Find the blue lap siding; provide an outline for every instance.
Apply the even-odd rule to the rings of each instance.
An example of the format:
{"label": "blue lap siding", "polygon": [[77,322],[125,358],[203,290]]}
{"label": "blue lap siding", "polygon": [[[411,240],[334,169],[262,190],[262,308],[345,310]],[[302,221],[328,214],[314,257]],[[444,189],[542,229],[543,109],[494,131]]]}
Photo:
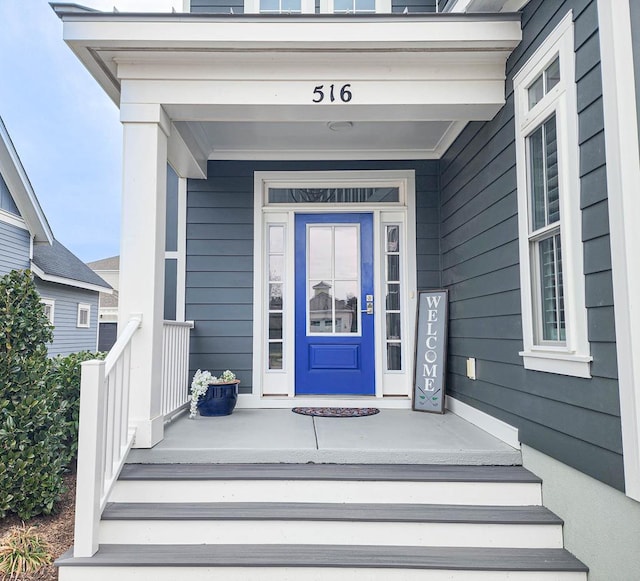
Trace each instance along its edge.
{"label": "blue lap siding", "polygon": [[250,392],[252,383],[253,321],[253,224],[254,171],[307,171],[413,169],[416,173],[417,217],[418,284],[422,287],[440,286],[438,192],[438,161],[412,162],[243,162],[209,161],[208,180],[188,180],[186,304],[186,319],[197,321],[192,334],[190,368],[208,369],[215,374],[228,368],[234,370],[241,379],[241,392]]}
{"label": "blue lap siding", "polygon": [[30,235],[27,230],[0,220],[0,275],[6,274],[10,271],[16,269],[25,269],[29,268],[30,260]]}
{"label": "blue lap siding", "polygon": [[[596,0],[546,2],[534,0],[523,10],[523,40],[507,63],[507,104],[490,123],[470,123],[441,161],[442,275],[444,285],[451,291],[448,394],[520,428],[520,441],[621,490],[624,483],[617,372],[606,179],[601,73]],[[518,352],[523,349],[521,315],[515,155],[515,134],[512,78],[561,19],[572,8],[575,22],[576,75],[579,124],[581,202],[588,333],[593,359],[591,380],[525,370]],[[466,379],[466,357],[477,357],[477,382]]]}
{"label": "blue lap siding", "polygon": [[[98,299],[98,292],[86,290],[36,279],[36,286],[42,298],[54,300],[54,340],[48,347],[50,356],[63,355],[85,350],[97,351]],[[77,328],[77,312],[79,303],[90,305],[90,328]]]}

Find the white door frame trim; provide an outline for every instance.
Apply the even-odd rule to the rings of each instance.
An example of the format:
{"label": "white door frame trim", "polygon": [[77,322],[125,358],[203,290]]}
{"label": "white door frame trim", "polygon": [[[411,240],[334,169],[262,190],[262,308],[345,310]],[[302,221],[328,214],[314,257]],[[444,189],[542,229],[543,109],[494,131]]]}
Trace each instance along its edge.
{"label": "white door frame trim", "polygon": [[[288,406],[295,395],[294,342],[294,318],[285,314],[292,309],[292,298],[284,309],[284,332],[286,337],[284,350],[285,368],[282,372],[266,372],[266,310],[263,304],[266,290],[264,280],[265,264],[266,224],[272,219],[285,226],[287,246],[284,252],[292,252],[294,247],[294,212],[371,212],[374,217],[374,259],[377,265],[381,263],[381,214],[393,215],[395,219],[384,221],[404,223],[403,299],[405,306],[402,316],[403,342],[405,346],[404,369],[400,372],[383,372],[383,328],[382,317],[376,316],[375,325],[376,361],[381,363],[376,366],[376,401],[382,400],[383,395],[402,395],[402,388],[395,385],[406,381],[406,397],[395,397],[396,401],[402,400],[402,407],[410,407],[410,381],[412,374],[410,363],[413,352],[416,298],[417,290],[415,170],[365,170],[361,171],[316,171],[254,172],[254,216],[253,367],[253,393],[241,396],[240,402],[262,408],[266,403],[265,398],[270,398],[275,407]],[[369,204],[265,204],[265,191],[274,184],[291,187],[306,184],[375,186],[380,185],[399,185],[401,193],[401,203]],[[287,286],[293,289],[294,263],[290,256],[285,256],[285,302],[287,298]],[[280,385],[286,384],[287,394],[269,394],[268,379],[272,375],[281,375]],[[381,273],[376,273],[374,293],[382,298]],[[389,393],[382,393],[385,379],[391,385]],[[397,378],[387,379],[395,373]],[[402,220],[394,220],[401,215]],[[381,298],[376,303],[382,305]]]}

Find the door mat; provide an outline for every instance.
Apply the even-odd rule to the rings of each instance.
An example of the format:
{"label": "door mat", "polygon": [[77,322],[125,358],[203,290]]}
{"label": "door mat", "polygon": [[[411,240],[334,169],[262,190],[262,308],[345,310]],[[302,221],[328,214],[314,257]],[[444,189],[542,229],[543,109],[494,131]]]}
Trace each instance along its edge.
{"label": "door mat", "polygon": [[298,414],[310,416],[329,417],[360,417],[374,415],[381,411],[377,408],[357,408],[335,407],[296,407],[291,410]]}

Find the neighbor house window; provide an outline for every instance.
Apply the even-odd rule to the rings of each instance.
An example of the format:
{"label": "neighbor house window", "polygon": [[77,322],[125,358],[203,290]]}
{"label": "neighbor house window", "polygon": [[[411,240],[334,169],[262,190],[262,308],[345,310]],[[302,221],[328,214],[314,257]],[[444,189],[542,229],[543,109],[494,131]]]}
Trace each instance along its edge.
{"label": "neighbor house window", "polygon": [[350,14],[390,13],[392,10],[391,0],[320,0],[320,13]]}
{"label": "neighbor house window", "polygon": [[79,304],[77,312],[77,328],[90,328],[90,305],[86,304]]}
{"label": "neighbor house window", "polygon": [[54,325],[54,307],[55,303],[54,300],[48,299],[41,299],[41,301],[45,315],[49,321],[51,325]]}
{"label": "neighbor house window", "polygon": [[580,186],[578,171],[578,143],[573,28],[572,14],[569,13],[514,78],[520,255],[522,310],[524,349],[521,353],[525,368],[590,378],[588,339],[581,237]]}

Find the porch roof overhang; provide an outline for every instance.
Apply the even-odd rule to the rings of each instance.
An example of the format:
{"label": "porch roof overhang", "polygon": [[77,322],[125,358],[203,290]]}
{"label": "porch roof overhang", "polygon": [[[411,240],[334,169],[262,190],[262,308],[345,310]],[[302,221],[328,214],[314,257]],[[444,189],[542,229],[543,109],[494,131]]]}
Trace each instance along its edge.
{"label": "porch roof overhang", "polygon": [[[441,157],[469,120],[490,120],[505,103],[505,61],[521,39],[519,14],[321,15],[235,15],[102,13],[67,4],[51,5],[64,23],[64,40],[121,110],[122,122],[153,119],[165,122],[170,132],[169,159],[183,177],[205,177],[207,159],[432,159]],[[322,85],[323,101],[315,104],[320,95],[313,90]],[[334,131],[336,122],[347,122],[338,127],[347,131]]]}

